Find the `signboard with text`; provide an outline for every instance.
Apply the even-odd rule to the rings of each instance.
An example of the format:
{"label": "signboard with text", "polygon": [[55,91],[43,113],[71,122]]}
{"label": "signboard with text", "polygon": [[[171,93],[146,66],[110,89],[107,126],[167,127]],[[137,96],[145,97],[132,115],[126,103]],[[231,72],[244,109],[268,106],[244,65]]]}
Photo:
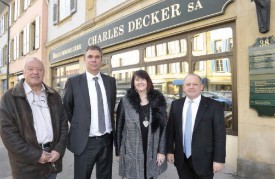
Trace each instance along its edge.
{"label": "signboard with text", "polygon": [[275,41],[273,36],[268,37],[258,38],[253,46],[249,48],[249,62],[250,84],[250,107],[256,110],[260,116],[266,116],[275,117]]}
{"label": "signboard with text", "polygon": [[134,12],[113,22],[92,31],[76,39],[56,48],[51,50],[49,56],[50,62],[53,63],[77,56],[83,54],[87,46],[90,45],[96,44],[103,48],[151,34],[169,29],[178,26],[200,20],[223,14],[227,5],[234,0],[166,0],[162,0],[143,9]]}

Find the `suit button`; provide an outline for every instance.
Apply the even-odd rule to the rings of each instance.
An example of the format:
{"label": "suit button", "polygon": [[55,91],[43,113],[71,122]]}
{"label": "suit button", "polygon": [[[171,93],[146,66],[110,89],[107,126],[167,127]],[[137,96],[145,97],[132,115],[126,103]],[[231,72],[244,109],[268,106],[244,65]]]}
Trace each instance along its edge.
{"label": "suit button", "polygon": [[89,127],[87,130],[88,131],[90,131]]}

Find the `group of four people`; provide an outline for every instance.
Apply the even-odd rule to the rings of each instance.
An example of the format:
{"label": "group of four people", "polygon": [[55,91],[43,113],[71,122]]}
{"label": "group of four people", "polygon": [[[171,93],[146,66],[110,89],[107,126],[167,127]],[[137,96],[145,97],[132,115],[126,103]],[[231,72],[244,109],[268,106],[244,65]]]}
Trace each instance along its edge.
{"label": "group of four people", "polygon": [[[43,83],[44,73],[44,66],[38,58],[31,58],[26,60],[23,71],[24,77],[15,87],[7,91],[2,97],[0,107],[0,132],[2,140],[8,151],[13,178],[18,179],[55,179],[57,175],[62,169],[62,160],[66,147],[74,154],[74,179],[90,179],[95,163],[97,179],[112,179],[113,142],[115,146],[115,151],[119,165],[119,175],[124,178],[135,179],[147,179],[156,178],[167,169],[167,162],[174,163],[180,179],[204,179],[213,178],[215,172],[220,171],[225,161],[225,140],[226,136],[223,111],[221,105],[212,99],[201,96],[203,85],[199,76],[194,74],[189,74],[185,78],[183,87],[186,97],[173,101],[171,107],[169,118],[166,112],[166,102],[162,93],[155,89],[151,79],[146,71],[140,70],[134,72],[131,82],[131,87],[119,103],[116,113],[116,120],[114,114],[116,99],[116,79],[99,72],[102,65],[102,49],[96,45],[88,46],[84,54],[84,62],[86,66],[86,72],[67,79],[63,101],[57,92]],[[68,120],[70,125],[68,132]]]}

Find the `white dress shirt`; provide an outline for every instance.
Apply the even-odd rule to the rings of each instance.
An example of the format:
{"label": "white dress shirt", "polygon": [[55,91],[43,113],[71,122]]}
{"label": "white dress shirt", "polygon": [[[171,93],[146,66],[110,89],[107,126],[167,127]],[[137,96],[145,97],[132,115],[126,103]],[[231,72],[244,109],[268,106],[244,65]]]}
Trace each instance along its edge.
{"label": "white dress shirt", "polygon": [[185,102],[184,101],[183,111],[183,117],[182,115],[183,122],[182,126],[183,136],[183,145],[184,143],[184,136],[185,130],[186,118],[187,110],[189,105],[189,101],[193,101],[191,105],[192,113],[192,128],[191,130],[193,134],[193,132],[194,126],[197,113],[201,99],[201,95],[196,98],[192,100],[190,100],[187,96]]}
{"label": "white dress shirt", "polygon": [[90,101],[91,111],[91,123],[89,136],[91,137],[94,136],[99,136],[104,135],[100,133],[98,127],[98,113],[97,94],[95,84],[94,77],[98,77],[98,82],[100,86],[103,100],[104,113],[105,117],[105,122],[106,130],[104,134],[107,133],[111,133],[112,129],[110,113],[109,112],[108,103],[106,94],[106,90],[104,85],[103,80],[99,72],[96,76],[95,76],[90,73],[86,71],[86,72],[88,87]]}
{"label": "white dress shirt", "polygon": [[42,85],[40,94],[36,94],[26,82],[24,82],[24,88],[28,102],[29,102],[32,111],[34,127],[36,134],[37,140],[39,144],[44,144],[48,142],[52,142],[53,140],[53,134],[52,123],[51,119],[50,112],[47,102],[47,98],[44,85]]}

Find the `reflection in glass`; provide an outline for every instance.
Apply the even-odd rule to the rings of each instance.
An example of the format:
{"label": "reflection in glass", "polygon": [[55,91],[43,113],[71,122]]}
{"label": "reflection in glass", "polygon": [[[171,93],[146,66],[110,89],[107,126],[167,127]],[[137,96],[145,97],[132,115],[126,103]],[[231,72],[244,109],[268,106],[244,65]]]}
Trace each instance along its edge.
{"label": "reflection in glass", "polygon": [[59,92],[60,95],[63,96],[65,87],[65,83],[66,83],[68,77],[79,74],[79,65],[78,63],[76,64],[71,64],[63,66],[60,66],[53,69],[53,74],[52,87]]}
{"label": "reflection in glass", "polygon": [[213,54],[231,51],[233,47],[233,35],[232,28],[228,27],[224,28],[222,28],[196,34],[193,36],[192,41],[192,54],[195,56],[199,56],[204,55]]}
{"label": "reflection in glass", "polygon": [[195,63],[195,68],[201,66],[201,64],[205,64],[205,68],[202,70],[195,69],[194,73],[198,74],[202,79],[203,80],[204,88],[202,92],[202,95],[213,99],[221,103],[224,110],[225,118],[225,122],[228,128],[231,127],[232,119],[232,75],[230,69],[230,59],[226,58],[222,58],[224,59],[217,59],[205,61],[200,61]]}
{"label": "reflection in glass", "polygon": [[111,60],[111,64],[113,68],[116,67],[121,67],[135,64],[139,63],[139,51],[137,50],[132,50],[134,51],[130,51],[122,53],[117,54],[112,56]]}
{"label": "reflection in glass", "polygon": [[182,57],[186,55],[187,51],[187,43],[185,39],[177,39],[179,40],[175,40],[167,42],[161,43],[154,45],[149,46],[145,48],[145,56],[144,60],[145,62],[154,61],[165,60],[174,58],[178,57]]}

